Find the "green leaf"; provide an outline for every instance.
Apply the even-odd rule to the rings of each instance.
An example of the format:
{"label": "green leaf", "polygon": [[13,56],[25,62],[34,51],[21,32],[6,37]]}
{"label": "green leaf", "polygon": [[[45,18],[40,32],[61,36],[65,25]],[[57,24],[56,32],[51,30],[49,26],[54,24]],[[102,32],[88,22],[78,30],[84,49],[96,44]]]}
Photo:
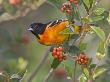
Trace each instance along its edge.
{"label": "green leaf", "polygon": [[96,64],[90,64],[89,67],[90,70],[95,68],[96,66]]}
{"label": "green leaf", "polygon": [[100,16],[102,15],[98,16],[94,16],[90,18],[89,19],[90,22],[96,22],[104,19],[104,16]]}
{"label": "green leaf", "polygon": [[82,21],[85,23],[89,23],[90,21],[88,17],[84,17],[83,19],[82,17]]}
{"label": "green leaf", "polygon": [[59,65],[61,62],[56,58],[55,57],[51,65],[51,68],[56,69]]}
{"label": "green leaf", "polygon": [[105,58],[105,50],[104,46],[105,42],[101,41],[100,40],[97,51],[96,56],[99,60],[103,59],[104,56]]}
{"label": "green leaf", "polygon": [[5,11],[12,14],[16,12],[15,9],[15,7],[7,2],[5,2],[3,3]]}
{"label": "green leaf", "polygon": [[93,75],[93,79],[96,79],[94,78],[98,77],[106,71],[108,70],[105,68],[97,68],[94,73]]}
{"label": "green leaf", "polygon": [[89,72],[87,68],[84,68],[83,71],[86,77],[89,78]]}
{"label": "green leaf", "polygon": [[[64,49],[65,54],[67,52],[73,53],[72,52],[74,48],[73,49],[71,51],[72,46],[69,45],[73,42],[74,39],[74,41],[78,39],[79,35],[80,34],[71,34],[69,40],[66,40],[63,44],[62,46]],[[79,53],[79,48],[75,48],[76,49],[78,50]]]}
{"label": "green leaf", "polygon": [[74,55],[79,54],[80,50],[79,48],[73,45],[69,47],[68,53],[71,53],[69,54]]}
{"label": "green leaf", "polygon": [[85,8],[87,12],[87,14],[92,6],[93,2],[93,0],[82,0]]}
{"label": "green leaf", "polygon": [[98,35],[100,39],[104,42],[106,37],[105,38],[105,34],[103,30],[99,27],[91,26],[92,30]]}
{"label": "green leaf", "polygon": [[[69,34],[73,33],[69,27],[60,32],[62,34]],[[73,28],[73,27],[72,26],[72,28]]]}
{"label": "green leaf", "polygon": [[95,15],[100,15],[104,13],[105,9],[100,7],[98,7],[93,11]]}
{"label": "green leaf", "polygon": [[90,5],[89,9],[91,9],[93,4],[93,0],[89,0]]}
{"label": "green leaf", "polygon": [[63,63],[65,69],[67,73],[67,76],[72,77],[73,71],[73,60],[68,60]]}
{"label": "green leaf", "polygon": [[24,78],[24,74],[25,75],[27,71],[26,70],[22,70],[21,72],[16,74],[12,74],[10,78],[11,82],[22,82],[20,81]]}
{"label": "green leaf", "polygon": [[87,43],[81,43],[79,46],[80,50],[83,51],[87,49]]}
{"label": "green leaf", "polygon": [[86,82],[86,81],[85,77],[86,78],[83,73],[79,78],[79,81],[82,82]]}
{"label": "green leaf", "polygon": [[104,46],[105,42],[101,41],[99,41],[98,49],[97,52],[101,52],[99,53],[104,54],[105,53],[105,49]]}
{"label": "green leaf", "polygon": [[11,77],[11,79],[18,78],[16,79],[21,79],[21,77],[17,74],[13,74]]}
{"label": "green leaf", "polygon": [[87,65],[88,67],[92,62],[92,58],[90,58]]}

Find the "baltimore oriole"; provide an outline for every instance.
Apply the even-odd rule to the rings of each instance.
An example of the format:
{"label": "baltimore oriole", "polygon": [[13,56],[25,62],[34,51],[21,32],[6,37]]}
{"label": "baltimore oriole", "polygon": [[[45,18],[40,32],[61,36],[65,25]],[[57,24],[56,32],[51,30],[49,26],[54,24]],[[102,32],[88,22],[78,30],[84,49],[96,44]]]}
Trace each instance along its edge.
{"label": "baltimore oriole", "polygon": [[49,45],[47,46],[52,45],[58,45],[62,43],[69,38],[70,34],[61,34],[60,32],[67,28],[67,27],[69,24],[70,23],[66,20],[55,20],[57,21],[53,21],[45,24],[41,23],[33,23],[30,25],[28,30],[32,32],[37,38],[38,42],[44,45]]}

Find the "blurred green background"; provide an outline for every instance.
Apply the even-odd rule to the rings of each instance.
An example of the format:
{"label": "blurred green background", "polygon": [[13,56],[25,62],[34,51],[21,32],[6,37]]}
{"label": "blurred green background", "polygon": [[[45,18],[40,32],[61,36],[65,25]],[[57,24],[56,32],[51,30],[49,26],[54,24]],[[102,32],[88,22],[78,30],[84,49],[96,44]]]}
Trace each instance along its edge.
{"label": "blurred green background", "polygon": [[[9,75],[17,74],[24,72],[25,69],[27,69],[27,71],[23,80],[23,82],[24,82],[38,64],[42,58],[47,46],[42,45],[37,42],[35,38],[31,33],[27,31],[28,26],[32,23],[35,22],[40,22],[45,23],[53,20],[65,18],[65,15],[63,14],[52,5],[48,2],[44,0],[21,0],[21,2],[12,3],[11,0],[0,0],[0,72],[5,72]],[[50,56],[48,59],[42,67],[39,72],[32,81],[33,82],[42,82],[45,76],[48,72],[50,68]],[[57,70],[53,75],[53,76],[50,80],[50,82],[69,82],[66,77],[65,70],[64,70],[61,65]],[[93,40],[89,39],[89,50],[87,50],[87,53],[94,57],[94,56],[95,50],[92,49],[96,48],[95,45],[96,44],[98,43],[97,39],[93,39],[94,41],[94,45],[91,44]],[[110,0],[102,0],[100,4],[100,5],[105,7],[109,12],[110,10]],[[106,80],[107,80],[106,82],[109,82],[110,74],[109,74]],[[2,76],[0,79],[1,80],[0,82],[3,82],[4,78]],[[106,81],[102,81],[104,82]]]}

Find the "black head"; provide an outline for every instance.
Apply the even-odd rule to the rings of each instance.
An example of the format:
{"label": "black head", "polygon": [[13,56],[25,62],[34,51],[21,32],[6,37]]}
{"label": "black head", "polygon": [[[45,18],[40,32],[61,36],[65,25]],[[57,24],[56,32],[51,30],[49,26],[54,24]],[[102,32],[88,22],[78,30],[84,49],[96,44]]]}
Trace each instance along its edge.
{"label": "black head", "polygon": [[28,30],[32,32],[33,34],[39,38],[38,35],[39,34],[43,34],[43,32],[44,32],[47,25],[46,24],[38,23],[33,23],[29,26]]}

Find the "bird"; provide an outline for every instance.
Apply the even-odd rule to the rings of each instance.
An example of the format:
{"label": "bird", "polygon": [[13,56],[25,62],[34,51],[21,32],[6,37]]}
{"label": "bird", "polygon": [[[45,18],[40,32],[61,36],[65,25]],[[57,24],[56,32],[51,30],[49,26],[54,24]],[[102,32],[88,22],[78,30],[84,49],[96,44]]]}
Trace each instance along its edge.
{"label": "bird", "polygon": [[54,20],[56,21],[52,21],[44,24],[45,23],[34,23],[30,24],[28,30],[33,34],[36,36],[37,40],[40,44],[48,46],[55,45],[59,45],[63,43],[64,41],[69,39],[70,35],[71,34],[61,34],[61,30],[62,31],[68,27],[69,25],[69,24],[68,20]]}

